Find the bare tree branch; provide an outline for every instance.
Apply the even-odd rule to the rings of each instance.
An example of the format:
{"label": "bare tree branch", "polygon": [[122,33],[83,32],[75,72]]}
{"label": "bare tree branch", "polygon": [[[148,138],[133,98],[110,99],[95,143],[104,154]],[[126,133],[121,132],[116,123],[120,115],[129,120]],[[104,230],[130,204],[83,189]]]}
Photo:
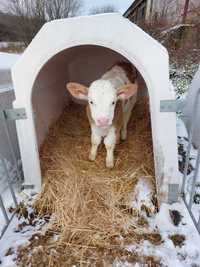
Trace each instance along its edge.
{"label": "bare tree branch", "polygon": [[47,19],[50,20],[62,18],[71,17],[77,15],[82,5],[82,2],[79,0],[46,0],[46,11]]}
{"label": "bare tree branch", "polygon": [[16,34],[20,40],[24,41],[26,45],[30,43],[33,38],[45,22],[56,19],[71,17],[77,15],[82,5],[82,0],[8,0],[4,9],[10,14],[17,17],[18,21],[17,25],[12,25],[15,29]]}
{"label": "bare tree branch", "polygon": [[104,6],[99,7],[95,7],[91,9],[90,9],[89,13],[90,15],[94,14],[109,13],[117,12],[117,10],[115,6],[113,5],[106,5]]}

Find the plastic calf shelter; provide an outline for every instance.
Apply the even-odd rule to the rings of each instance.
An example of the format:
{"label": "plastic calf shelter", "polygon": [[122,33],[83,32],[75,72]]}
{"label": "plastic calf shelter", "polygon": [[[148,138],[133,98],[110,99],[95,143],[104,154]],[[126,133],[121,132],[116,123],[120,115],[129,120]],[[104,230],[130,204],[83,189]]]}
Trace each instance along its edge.
{"label": "plastic calf shelter", "polygon": [[[150,107],[156,180],[160,201],[167,201],[170,186],[180,184],[178,172],[177,155],[176,124],[176,118],[174,113],[160,113],[160,100],[174,99],[174,94],[171,90],[169,79],[168,54],[166,49],[135,25],[118,14],[107,14],[85,17],[73,18],[53,21],[44,25],[12,70],[12,74],[16,96],[15,108],[26,108],[27,119],[17,121],[17,129],[26,185],[34,185],[37,192],[41,190],[41,173],[38,149],[47,134],[49,126],[57,120],[68,100],[65,84],[69,81],[75,81],[86,85],[98,78],[111,66],[116,62],[123,60],[131,62],[137,69],[143,78],[147,87],[150,101]],[[145,90],[141,86],[140,91]]]}

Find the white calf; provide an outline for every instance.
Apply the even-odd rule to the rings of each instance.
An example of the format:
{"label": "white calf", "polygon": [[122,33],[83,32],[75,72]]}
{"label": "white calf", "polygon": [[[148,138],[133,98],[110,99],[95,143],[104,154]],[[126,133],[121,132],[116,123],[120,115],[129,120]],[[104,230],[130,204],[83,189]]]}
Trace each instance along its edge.
{"label": "white calf", "polygon": [[102,76],[101,79],[95,81],[87,88],[86,86],[76,83],[71,82],[67,84],[67,89],[75,98],[87,100],[88,102],[87,109],[87,113],[91,128],[91,141],[92,145],[89,158],[92,162],[96,159],[97,151],[99,145],[103,139],[107,151],[106,166],[110,168],[114,167],[114,150],[115,146],[120,140],[120,135],[122,140],[125,140],[127,136],[127,125],[133,108],[136,102],[138,85],[134,73],[134,71],[131,65],[127,63],[119,63],[113,67]]}

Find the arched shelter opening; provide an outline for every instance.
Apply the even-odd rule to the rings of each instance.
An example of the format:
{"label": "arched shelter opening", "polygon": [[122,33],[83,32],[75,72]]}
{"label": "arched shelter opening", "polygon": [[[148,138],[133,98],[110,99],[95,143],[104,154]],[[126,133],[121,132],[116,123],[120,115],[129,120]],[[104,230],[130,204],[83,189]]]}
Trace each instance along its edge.
{"label": "arched shelter opening", "polygon": [[[98,79],[109,69],[120,62],[125,62],[130,63],[125,57],[110,49],[105,47],[92,45],[82,45],[63,50],[48,61],[41,69],[34,83],[32,91],[32,107],[34,111],[34,117],[38,147],[40,147],[44,140],[49,130],[49,128],[60,116],[65,106],[69,104],[71,97],[66,89],[66,83],[72,81],[88,86],[94,81]],[[146,85],[140,73],[136,70],[137,79],[139,83],[139,89],[138,98],[148,94],[148,92]],[[81,105],[87,103],[84,101],[79,101]]]}
{"label": "arched shelter opening", "polygon": [[[12,71],[16,96],[15,107],[25,107],[27,115],[27,120],[17,122],[17,127],[26,185],[34,185],[37,192],[41,190],[41,175],[39,153],[39,148],[44,140],[50,126],[57,120],[68,101],[65,84],[69,81],[75,81],[88,85],[104,73],[110,66],[119,61],[127,61],[133,64],[140,75],[140,91],[141,95],[148,92],[150,107],[156,182],[160,200],[167,201],[170,185],[179,183],[177,163],[176,138],[176,119],[174,113],[160,113],[160,100],[173,99],[174,95],[170,88],[169,77],[168,54],[164,48],[135,25],[117,14],[109,14],[97,16],[76,18],[55,21],[45,24],[23,55],[21,59]],[[81,27],[86,31],[80,31]]]}

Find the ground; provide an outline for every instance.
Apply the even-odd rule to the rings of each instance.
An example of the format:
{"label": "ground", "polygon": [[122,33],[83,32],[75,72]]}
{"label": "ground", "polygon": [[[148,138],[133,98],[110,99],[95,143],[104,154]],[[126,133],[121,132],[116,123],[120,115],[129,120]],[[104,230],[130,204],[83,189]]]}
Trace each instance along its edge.
{"label": "ground", "polygon": [[[195,229],[188,213],[183,203],[180,203],[171,205],[163,204],[160,209],[159,213],[152,217],[144,220],[146,232],[152,234],[144,240],[136,243],[131,243],[131,234],[128,242],[122,246],[116,246],[106,250],[99,248],[98,252],[94,252],[92,247],[87,257],[93,259],[93,265],[87,265],[87,260],[83,258],[82,265],[77,264],[73,266],[116,266],[122,267],[143,266],[154,266],[179,267],[199,266],[200,258],[200,253],[199,246],[200,238]],[[67,252],[68,247],[60,248],[56,243],[59,239],[59,234],[48,231],[48,224],[43,220],[38,220],[35,226],[26,225],[19,230],[15,228],[19,223],[16,216],[10,226],[7,233],[0,242],[1,251],[0,255],[3,267],[9,267],[16,266],[15,260],[18,258],[21,262],[20,266],[47,266],[46,259],[53,256],[52,262],[48,266],[72,266],[66,263],[69,262],[69,255]],[[169,210],[174,210],[179,211],[182,217],[179,226],[174,225],[169,214]],[[113,263],[108,265],[100,263],[94,259],[97,259],[100,252],[102,257],[109,254],[109,260]],[[24,248],[17,252],[19,246]],[[61,264],[64,257],[65,265]],[[21,224],[25,219],[21,219]],[[31,256],[35,260],[31,261]],[[151,232],[155,232],[154,236]],[[147,223],[150,226],[146,227]]]}
{"label": "ground", "polygon": [[[179,267],[196,267],[200,266],[200,238],[186,209],[183,202],[171,205],[162,204],[158,213],[149,215],[146,211],[140,210],[133,223],[135,227],[132,232],[124,233],[116,238],[114,246],[104,249],[99,244],[93,247],[91,245],[87,251],[86,258],[82,257],[82,261],[78,263],[69,257],[69,253],[72,249],[69,244],[63,244],[59,231],[52,231],[52,226],[54,223],[54,216],[41,217],[32,207],[33,199],[23,195],[18,195],[19,200],[24,199],[28,209],[21,204],[5,235],[0,241],[0,266],[7,267],[17,266],[16,261],[21,266],[42,266],[99,266],[130,267],[154,266]],[[189,74],[183,75],[186,70],[178,69],[173,65],[171,69],[171,75],[178,97],[183,95],[187,91],[188,81],[192,79]],[[177,120],[178,134],[180,171],[182,171],[181,164],[187,144],[187,134],[181,121]],[[138,184],[142,196],[148,196],[148,191],[151,192],[151,188],[142,183]],[[199,203],[196,203],[196,214],[199,214]],[[132,207],[135,207],[135,201],[132,201]],[[196,66],[192,66],[192,73],[193,73]],[[83,246],[79,253],[84,253]],[[173,214],[178,214],[174,220]],[[108,259],[102,263],[101,259]],[[193,149],[194,158],[196,152]],[[0,217],[1,222],[3,222],[2,217]],[[7,206],[9,209],[10,203]],[[14,211],[10,210],[11,214]]]}

